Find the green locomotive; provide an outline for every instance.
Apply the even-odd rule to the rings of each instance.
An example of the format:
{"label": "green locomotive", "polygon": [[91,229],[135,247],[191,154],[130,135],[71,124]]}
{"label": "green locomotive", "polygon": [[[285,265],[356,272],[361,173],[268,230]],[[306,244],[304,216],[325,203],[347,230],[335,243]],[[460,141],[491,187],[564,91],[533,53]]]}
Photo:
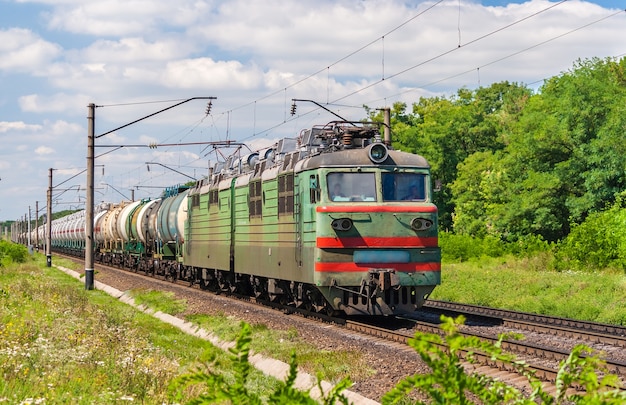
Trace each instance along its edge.
{"label": "green locomotive", "polygon": [[381,141],[378,124],[342,121],[304,130],[297,139],[283,139],[265,155],[251,154],[215,170],[209,178],[198,182],[188,193],[188,208],[183,245],[183,271],[207,289],[248,293],[260,298],[329,313],[342,311],[349,315],[384,315],[410,312],[420,307],[436,285],[440,284],[440,251],[438,245],[437,207],[433,204],[429,164],[423,157],[390,149]]}

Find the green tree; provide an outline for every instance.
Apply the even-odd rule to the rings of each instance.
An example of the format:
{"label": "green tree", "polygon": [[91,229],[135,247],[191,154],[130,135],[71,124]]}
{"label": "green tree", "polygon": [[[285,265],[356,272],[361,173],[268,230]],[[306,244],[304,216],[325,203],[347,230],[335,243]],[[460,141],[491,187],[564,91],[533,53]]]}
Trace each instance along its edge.
{"label": "green tree", "polygon": [[455,207],[451,186],[457,177],[459,164],[476,152],[490,151],[494,152],[503,149],[506,145],[502,136],[511,126],[531,93],[528,89],[520,85],[503,82],[473,91],[466,89],[459,90],[455,96],[448,99],[436,97],[432,98],[421,98],[417,103],[413,104],[412,115],[401,121],[401,125],[394,126],[392,121],[395,142],[394,147],[425,156],[431,164],[433,177],[441,184],[441,190],[436,194],[435,201],[439,208],[441,229],[451,229]]}
{"label": "green tree", "polygon": [[[595,60],[579,64],[573,72],[548,81],[540,93],[518,103],[508,104],[519,117],[501,126],[501,135],[506,147],[496,158],[486,162],[484,156],[469,158],[458,167],[459,173],[453,187],[454,218],[455,231],[482,236],[487,228],[490,234],[512,241],[533,234],[549,241],[558,241],[570,232],[570,222],[579,223],[591,212],[601,210],[614,201],[616,193],[623,190],[626,160],[624,136],[623,63],[608,62]],[[612,106],[607,97],[622,100]]]}

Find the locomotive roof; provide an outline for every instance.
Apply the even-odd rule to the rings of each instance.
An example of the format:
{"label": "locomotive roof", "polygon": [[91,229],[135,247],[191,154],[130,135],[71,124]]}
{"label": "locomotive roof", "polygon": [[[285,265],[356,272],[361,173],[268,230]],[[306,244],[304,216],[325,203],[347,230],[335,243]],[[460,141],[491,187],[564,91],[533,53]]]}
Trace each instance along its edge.
{"label": "locomotive roof", "polygon": [[353,167],[357,166],[366,167],[392,166],[405,167],[410,167],[429,168],[430,166],[426,159],[422,156],[400,151],[392,150],[388,150],[388,158],[379,164],[373,163],[370,159],[366,149],[348,149],[329,153],[325,153],[309,157],[309,158],[302,161],[301,165],[298,165],[298,171],[326,167]]}
{"label": "locomotive roof", "polygon": [[238,159],[232,158],[215,166],[209,179],[200,180],[191,193],[203,192],[207,185],[214,187],[228,179],[238,178],[237,183],[252,181],[254,179],[264,179],[276,177],[280,173],[293,170],[300,171],[326,167],[374,167],[387,166],[429,168],[429,164],[424,157],[406,152],[396,151],[387,146],[387,159],[374,163],[368,153],[372,145],[381,144],[380,123],[365,122],[333,121],[324,125],[302,130],[297,138],[283,138],[261,155],[255,152]]}

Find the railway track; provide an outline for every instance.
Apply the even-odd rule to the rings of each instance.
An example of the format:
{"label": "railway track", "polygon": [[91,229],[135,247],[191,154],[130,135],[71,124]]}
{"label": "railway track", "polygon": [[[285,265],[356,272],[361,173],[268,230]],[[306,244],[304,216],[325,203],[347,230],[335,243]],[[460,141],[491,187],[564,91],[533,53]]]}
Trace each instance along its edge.
{"label": "railway track", "polygon": [[456,314],[478,317],[500,323],[502,326],[534,332],[547,332],[558,336],[583,340],[592,343],[598,343],[615,345],[626,348],[626,327],[615,325],[548,316],[544,315],[471,305],[443,301],[429,300],[422,310],[434,310],[439,313]]}
{"label": "railway track", "polygon": [[[618,326],[591,323],[490,308],[438,301],[429,301],[423,312],[431,313],[430,320],[426,321],[406,318],[386,318],[383,325],[373,323],[373,318],[360,320],[331,317],[324,314],[312,313],[270,302],[272,307],[288,313],[298,313],[304,316],[335,324],[355,333],[362,334],[393,342],[409,351],[414,351],[406,343],[418,332],[441,334],[438,319],[441,314],[452,316],[462,314],[468,318],[479,319],[482,324],[497,325],[506,329],[521,329],[538,333],[580,339],[582,343],[593,342],[617,346],[621,348],[626,347],[626,329]],[[558,362],[567,358],[570,351],[524,341],[505,340],[502,345],[503,350],[524,357],[525,361],[539,379],[545,382],[545,390],[551,390],[556,379]],[[473,352],[477,364],[465,364],[467,369],[493,377],[522,389],[528,388],[527,380],[519,375],[512,365],[493,361],[490,357]],[[610,372],[619,376],[624,381],[626,377],[626,363],[620,360],[607,359],[607,365]],[[498,336],[493,334],[461,331],[463,335],[476,337],[494,343],[498,340]],[[188,282],[178,281],[179,284],[199,289],[197,285],[189,286]],[[111,270],[125,272],[127,271],[107,266]],[[141,273],[132,273],[144,277],[155,278]],[[96,270],[103,265],[97,264]],[[248,298],[254,304],[256,300]],[[268,305],[263,300],[261,304]]]}

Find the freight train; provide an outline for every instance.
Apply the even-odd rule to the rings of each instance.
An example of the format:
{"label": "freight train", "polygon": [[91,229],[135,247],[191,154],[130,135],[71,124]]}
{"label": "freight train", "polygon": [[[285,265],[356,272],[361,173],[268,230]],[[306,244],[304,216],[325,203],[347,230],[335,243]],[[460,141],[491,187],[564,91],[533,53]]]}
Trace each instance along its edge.
{"label": "freight train", "polygon": [[[434,203],[429,163],[422,156],[394,150],[381,137],[379,124],[371,123],[335,121],[301,131],[297,138],[284,138],[267,150],[233,157],[212,167],[207,177],[189,186],[166,189],[161,198],[99,205],[94,216],[94,260],[98,262],[199,285],[203,289],[229,293],[240,293],[317,312],[353,315],[387,315],[411,312],[421,307],[440,280],[440,250],[438,246],[438,211]],[[85,213],[78,212],[52,222],[52,249],[85,255]],[[44,228],[39,227],[39,239],[44,241]]]}

